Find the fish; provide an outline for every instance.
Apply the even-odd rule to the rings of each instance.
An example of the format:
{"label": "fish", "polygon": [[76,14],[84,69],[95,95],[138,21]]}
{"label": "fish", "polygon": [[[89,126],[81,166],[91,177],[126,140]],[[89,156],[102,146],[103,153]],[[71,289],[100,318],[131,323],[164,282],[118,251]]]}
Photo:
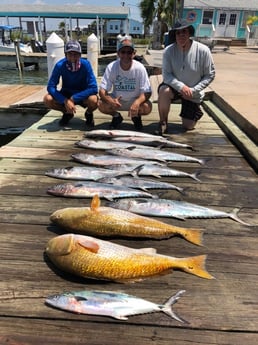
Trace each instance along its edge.
{"label": "fish", "polygon": [[171,217],[176,218],[180,220],[184,220],[188,218],[229,218],[244,225],[251,226],[250,224],[240,219],[237,214],[238,209],[234,209],[233,211],[229,213],[210,208],[195,204],[179,200],[159,199],[151,201],[147,199],[141,198],[138,200],[132,199],[128,199],[119,201],[114,203],[107,204],[111,207],[118,208],[122,210],[125,210],[142,215],[149,216],[167,217]]}
{"label": "fish", "polygon": [[[200,173],[198,172],[193,173],[189,173],[176,169],[171,168],[166,166],[161,166],[154,164],[145,164],[138,167],[137,174],[139,176],[150,176],[158,178],[165,177],[188,177],[193,179],[198,182],[202,182],[201,181],[198,177]],[[126,167],[123,168],[126,169]]]}
{"label": "fish", "polygon": [[[106,177],[99,180],[99,182],[112,184],[115,185],[126,186],[132,188],[140,189],[146,191],[150,189],[159,189],[176,190],[181,193],[184,193],[184,188],[180,187],[177,186],[170,183],[163,182],[146,179],[138,178],[140,177],[131,177],[125,176],[120,178],[114,177]],[[137,175],[137,168],[135,172]]]}
{"label": "fish", "polygon": [[137,159],[144,157],[144,159],[155,160],[162,162],[173,161],[194,162],[202,165],[206,164],[204,159],[200,159],[186,155],[175,153],[153,148],[150,150],[146,148],[142,149],[136,148],[118,148],[116,149],[111,149],[106,151],[108,154],[126,157],[129,158],[139,158]]}
{"label": "fish", "polygon": [[107,184],[95,182],[77,181],[79,182],[71,182],[63,184],[59,184],[48,188],[47,193],[52,195],[65,197],[78,198],[90,198],[97,194],[98,194],[100,198],[104,198],[112,202],[114,198],[137,197],[148,197],[153,198],[158,197],[146,192],[131,188],[119,186],[112,186],[111,184]]}
{"label": "fish", "polygon": [[51,238],[48,242],[45,249],[45,253],[53,264],[60,270],[85,278],[112,281],[121,283],[141,281],[148,278],[163,274],[168,274],[170,270],[177,269],[205,279],[211,279],[214,277],[205,269],[205,262],[208,255],[203,255],[181,258],[158,254],[154,248],[148,248],[136,249],[111,242],[102,240],[98,238],[70,233]]}
{"label": "fish", "polygon": [[134,131],[126,130],[122,130],[116,129],[112,130],[96,129],[97,130],[86,131],[84,135],[87,138],[99,138],[103,139],[107,138],[124,137],[146,137],[155,139],[156,138],[162,138],[161,136],[157,136],[152,134],[150,134],[143,132]]}
{"label": "fish", "polygon": [[163,148],[181,148],[188,149],[194,151],[196,150],[191,146],[192,145],[176,142],[171,140],[163,137],[158,136],[152,137],[143,137],[130,136],[126,137],[116,137],[112,138],[112,141],[121,142],[125,142],[134,144],[130,146],[136,145],[141,146],[151,146]]}
{"label": "fish", "polygon": [[87,139],[83,139],[85,140],[81,140],[75,143],[76,146],[84,148],[100,150],[104,150],[116,148],[128,148],[132,147],[143,148],[146,146],[134,143],[133,144],[131,143],[121,141],[105,140],[99,140]]}
{"label": "fish", "polygon": [[70,232],[80,233],[92,236],[115,236],[160,239],[168,238],[177,235],[181,236],[188,241],[197,245],[202,245],[202,235],[203,231],[200,229],[178,227],[147,217],[141,216],[131,212],[110,207],[102,206],[98,195],[95,195],[92,200],[90,207],[70,207],[57,210],[50,215],[50,221],[54,224],[61,227]]}
{"label": "fish", "polygon": [[[86,164],[98,166],[103,166],[107,167],[111,165],[130,164],[136,167],[145,164],[150,164],[151,161],[143,159],[128,158],[119,156],[115,156],[107,154],[105,155],[101,155],[97,156],[83,153],[75,153],[77,154],[72,154],[71,156],[74,160],[84,164]],[[163,163],[152,161],[152,164],[164,165]]]}
{"label": "fish", "polygon": [[79,314],[83,314],[105,316],[120,320],[127,320],[129,316],[158,312],[162,312],[176,320],[183,323],[189,323],[180,317],[172,310],[172,306],[176,303],[185,292],[185,290],[179,290],[175,295],[171,296],[165,304],[157,304],[138,297],[121,292],[93,290],[83,290],[81,291],[67,292],[57,295],[48,296],[45,301],[46,305],[63,310]]}
{"label": "fish", "polygon": [[76,166],[74,167],[70,166],[72,167],[58,168],[53,169],[45,172],[45,175],[48,176],[56,178],[72,180],[80,180],[97,181],[104,178],[111,177],[115,177],[119,176],[130,175],[129,174],[133,176],[137,175],[137,172],[131,171],[122,171],[100,168],[94,167],[96,168],[84,166],[82,167]]}

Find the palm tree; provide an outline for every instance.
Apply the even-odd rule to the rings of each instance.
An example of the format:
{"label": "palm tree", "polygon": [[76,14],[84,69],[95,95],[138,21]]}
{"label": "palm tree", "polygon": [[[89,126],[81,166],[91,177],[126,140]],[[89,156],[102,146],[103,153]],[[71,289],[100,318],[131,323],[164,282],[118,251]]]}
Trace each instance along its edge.
{"label": "palm tree", "polygon": [[145,29],[149,29],[150,26],[153,25],[153,43],[154,49],[160,49],[160,47],[163,42],[164,33],[168,31],[168,28],[172,26],[175,20],[177,6],[180,1],[176,0],[141,0],[139,6]]}

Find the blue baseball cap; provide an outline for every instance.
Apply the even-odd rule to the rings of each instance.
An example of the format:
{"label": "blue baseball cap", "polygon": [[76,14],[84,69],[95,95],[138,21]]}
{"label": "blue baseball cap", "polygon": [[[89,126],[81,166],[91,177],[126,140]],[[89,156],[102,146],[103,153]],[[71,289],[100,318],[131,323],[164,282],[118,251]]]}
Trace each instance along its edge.
{"label": "blue baseball cap", "polygon": [[70,51],[76,52],[81,54],[81,46],[79,42],[74,40],[72,40],[68,42],[67,43],[65,47],[65,53],[72,52]]}

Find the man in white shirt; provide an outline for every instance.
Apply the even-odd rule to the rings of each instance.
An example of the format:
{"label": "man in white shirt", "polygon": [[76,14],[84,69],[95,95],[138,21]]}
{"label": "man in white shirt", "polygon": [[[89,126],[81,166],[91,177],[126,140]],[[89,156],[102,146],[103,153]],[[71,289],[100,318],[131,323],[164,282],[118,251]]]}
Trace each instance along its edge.
{"label": "man in white shirt", "polygon": [[152,109],[152,104],[149,99],[151,95],[151,88],[150,83],[146,69],[140,62],[135,60],[135,53],[134,45],[130,38],[125,36],[118,45],[118,59],[112,62],[107,66],[99,87],[99,95],[100,99],[98,105],[99,111],[112,116],[112,120],[110,124],[110,129],[115,129],[119,127],[123,120],[123,118],[119,111],[128,111],[128,115],[132,120],[136,130],[141,131],[143,127],[141,117],[143,115],[148,115]]}

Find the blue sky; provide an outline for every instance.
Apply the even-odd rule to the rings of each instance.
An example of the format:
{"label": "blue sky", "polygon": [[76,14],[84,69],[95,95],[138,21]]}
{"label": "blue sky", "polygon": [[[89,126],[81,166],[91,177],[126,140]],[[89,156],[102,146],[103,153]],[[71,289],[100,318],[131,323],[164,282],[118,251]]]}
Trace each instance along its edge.
{"label": "blue sky", "polygon": [[[1,0],[1,4],[25,4],[58,5],[65,6],[66,4],[76,6],[76,4],[85,5],[96,5],[96,0],[75,0],[74,2],[70,0],[38,0],[34,1],[28,0]],[[125,2],[125,6],[130,7],[131,17],[133,19],[141,21],[140,11],[138,7],[140,0],[130,0]],[[60,23],[60,19],[56,20],[48,19],[47,22],[47,29],[52,30],[56,29],[58,27],[58,23]],[[118,0],[103,0],[104,6],[122,6],[122,1]],[[17,21],[10,18],[10,24],[17,25]],[[89,22],[87,21],[80,20],[80,24],[81,26],[85,25]],[[0,24],[6,24],[5,22]]]}

